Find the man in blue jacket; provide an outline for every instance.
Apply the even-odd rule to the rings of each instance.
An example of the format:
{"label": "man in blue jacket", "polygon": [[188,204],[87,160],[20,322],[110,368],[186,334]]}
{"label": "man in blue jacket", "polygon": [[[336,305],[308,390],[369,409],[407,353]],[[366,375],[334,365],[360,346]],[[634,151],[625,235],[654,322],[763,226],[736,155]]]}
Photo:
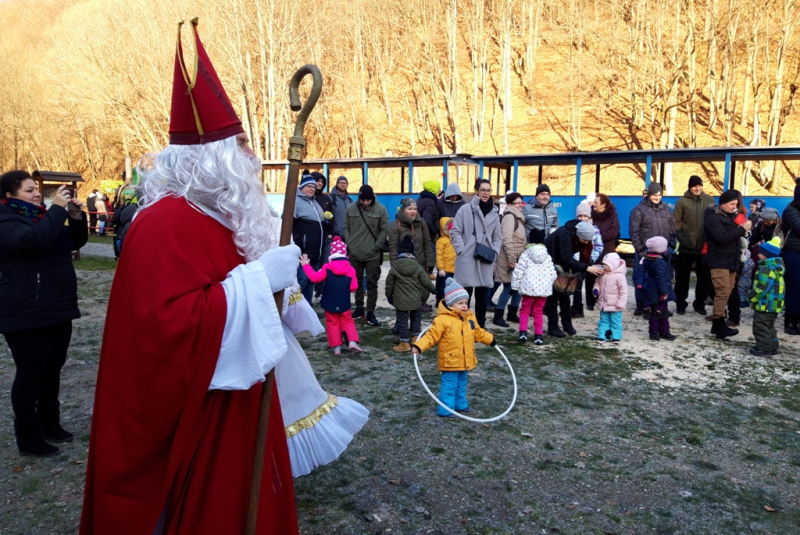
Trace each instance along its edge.
{"label": "man in blue jacket", "polygon": [[[310,175],[303,175],[297,191],[297,198],[295,206],[292,232],[294,243],[300,248],[302,253],[308,256],[312,268],[316,271],[321,268],[322,253],[324,236],[323,225],[324,219],[322,209],[315,199],[317,184],[315,178]],[[310,281],[300,265],[297,271],[297,278],[303,294],[310,304],[312,303],[314,288],[314,283]]]}

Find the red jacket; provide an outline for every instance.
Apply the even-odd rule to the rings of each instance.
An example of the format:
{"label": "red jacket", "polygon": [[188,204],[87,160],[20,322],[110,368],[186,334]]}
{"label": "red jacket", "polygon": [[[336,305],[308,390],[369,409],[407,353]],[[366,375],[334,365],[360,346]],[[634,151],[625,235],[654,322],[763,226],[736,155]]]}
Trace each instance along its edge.
{"label": "red jacket", "polygon": [[[165,534],[199,534],[244,533],[261,384],[246,391],[208,391],[220,349],[228,305],[221,283],[232,269],[243,262],[233,242],[231,231],[192,207],[182,198],[168,197],[140,211],[124,242],[127,254],[120,259],[111,291],[99,366],[80,534],[151,535],[167,502]],[[257,532],[261,535],[298,533],[291,472],[276,384],[272,399]]]}

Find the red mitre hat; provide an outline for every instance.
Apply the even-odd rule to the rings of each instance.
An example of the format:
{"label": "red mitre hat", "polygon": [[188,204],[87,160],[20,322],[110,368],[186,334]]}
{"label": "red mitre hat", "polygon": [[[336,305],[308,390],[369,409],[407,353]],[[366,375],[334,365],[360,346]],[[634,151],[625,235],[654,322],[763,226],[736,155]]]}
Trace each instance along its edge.
{"label": "red mitre hat", "polygon": [[244,132],[241,121],[234,110],[226,93],[201,42],[196,29],[198,22],[197,18],[190,21],[196,42],[195,68],[195,80],[190,82],[190,74],[184,60],[181,39],[181,29],[183,22],[178,23],[178,34],[174,73],[170,126],[170,144],[179,145],[188,145],[203,144],[224,139]]}

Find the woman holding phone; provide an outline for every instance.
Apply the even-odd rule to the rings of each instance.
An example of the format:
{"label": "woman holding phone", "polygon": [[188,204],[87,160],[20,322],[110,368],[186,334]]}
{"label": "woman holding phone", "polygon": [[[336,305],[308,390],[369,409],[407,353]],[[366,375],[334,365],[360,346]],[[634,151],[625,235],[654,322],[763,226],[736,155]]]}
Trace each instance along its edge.
{"label": "woman holding phone", "polygon": [[61,427],[58,395],[61,369],[64,364],[72,332],[72,320],[79,318],[76,275],[71,260],[72,251],[84,245],[88,238],[87,217],[82,211],[82,205],[64,185],[58,188],[49,209],[44,206],[37,184],[26,171],[9,171],[0,177],[0,329],[9,347],[16,366],[16,373],[11,393],[18,450],[24,455],[48,456],[58,453],[59,449],[46,441],[58,443],[72,441],[73,435]]}

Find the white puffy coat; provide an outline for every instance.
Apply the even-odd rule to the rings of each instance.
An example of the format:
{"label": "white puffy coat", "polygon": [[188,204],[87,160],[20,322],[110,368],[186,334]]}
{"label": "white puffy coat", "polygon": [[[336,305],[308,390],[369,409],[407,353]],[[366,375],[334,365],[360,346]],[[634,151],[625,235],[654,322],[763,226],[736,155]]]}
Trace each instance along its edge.
{"label": "white puffy coat", "polygon": [[520,256],[516,267],[513,272],[511,284],[513,289],[519,290],[522,295],[540,297],[546,297],[553,294],[553,284],[557,276],[555,268],[545,246],[540,244],[536,244],[528,247]]}

